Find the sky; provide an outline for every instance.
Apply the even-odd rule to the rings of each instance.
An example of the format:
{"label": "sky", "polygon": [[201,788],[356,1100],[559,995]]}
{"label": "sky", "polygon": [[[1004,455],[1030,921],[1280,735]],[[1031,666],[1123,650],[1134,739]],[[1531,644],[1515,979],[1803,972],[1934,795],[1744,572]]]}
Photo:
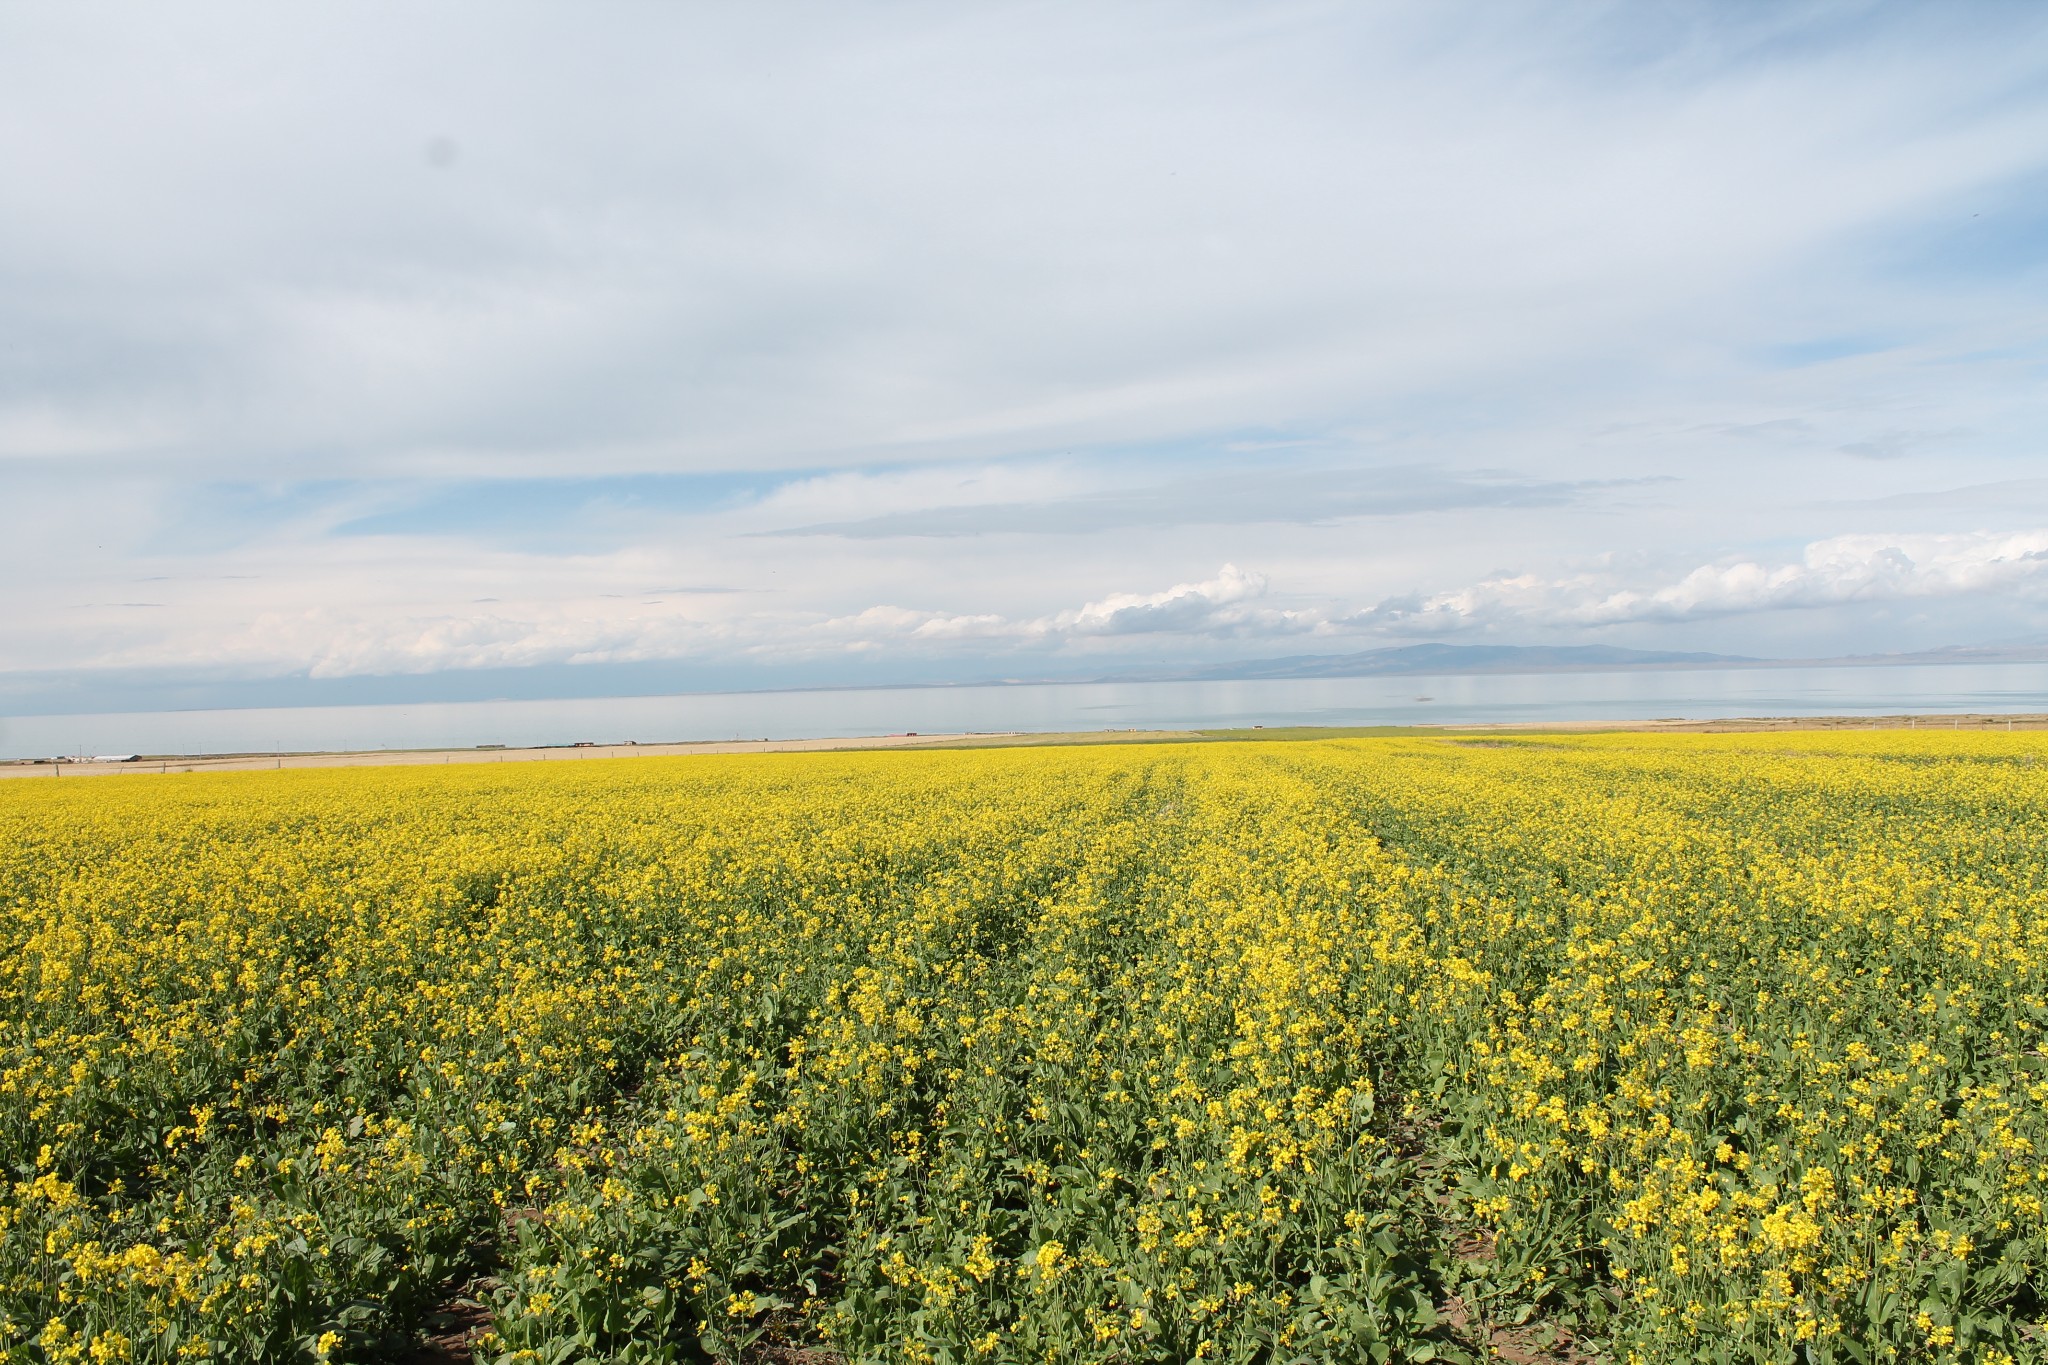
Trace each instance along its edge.
{"label": "sky", "polygon": [[0,710],[89,709],[144,700],[453,697],[1061,677],[1415,643],[1598,644],[1801,658],[2048,638],[2048,7],[2007,3],[745,4],[93,4],[0,7]]}

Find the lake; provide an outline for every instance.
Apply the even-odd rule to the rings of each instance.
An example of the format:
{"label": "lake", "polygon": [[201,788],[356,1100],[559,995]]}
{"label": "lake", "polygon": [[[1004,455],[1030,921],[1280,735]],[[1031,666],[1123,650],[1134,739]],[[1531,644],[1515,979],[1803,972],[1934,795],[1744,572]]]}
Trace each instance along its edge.
{"label": "lake", "polygon": [[213,753],[639,742],[871,735],[907,731],[1055,731],[1303,725],[1336,726],[1963,712],[2048,712],[2048,662],[1982,664],[1412,676],[1329,679],[1053,684],[696,694],[627,698],[149,712],[0,718],[0,757],[87,753]]}

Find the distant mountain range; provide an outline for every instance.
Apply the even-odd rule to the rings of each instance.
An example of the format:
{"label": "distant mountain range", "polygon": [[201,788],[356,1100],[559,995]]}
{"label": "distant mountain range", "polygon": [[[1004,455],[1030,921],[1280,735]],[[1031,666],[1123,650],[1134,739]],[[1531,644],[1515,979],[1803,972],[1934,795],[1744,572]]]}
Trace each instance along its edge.
{"label": "distant mountain range", "polygon": [[1797,659],[1774,659],[1714,653],[1642,650],[1608,646],[1533,646],[1417,644],[1342,654],[1289,656],[1178,669],[1125,672],[1101,681],[1232,680],[1495,673],[1579,672],[1636,669],[1701,669],[1985,663],[2048,660],[2048,641],[1990,647],[1951,647],[1914,653]]}

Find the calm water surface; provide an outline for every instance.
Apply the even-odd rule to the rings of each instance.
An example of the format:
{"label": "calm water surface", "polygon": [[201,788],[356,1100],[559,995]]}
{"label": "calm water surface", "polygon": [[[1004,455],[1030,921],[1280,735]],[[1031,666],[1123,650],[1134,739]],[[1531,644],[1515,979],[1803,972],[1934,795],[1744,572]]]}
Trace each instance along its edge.
{"label": "calm water surface", "polygon": [[899,732],[1030,731],[1307,725],[1439,724],[1796,715],[2048,711],[2048,663],[1380,677],[1337,679],[1077,684],[706,694],[595,700],[516,701],[49,716],[0,719],[0,757],[85,753],[209,753],[604,743],[874,735]]}

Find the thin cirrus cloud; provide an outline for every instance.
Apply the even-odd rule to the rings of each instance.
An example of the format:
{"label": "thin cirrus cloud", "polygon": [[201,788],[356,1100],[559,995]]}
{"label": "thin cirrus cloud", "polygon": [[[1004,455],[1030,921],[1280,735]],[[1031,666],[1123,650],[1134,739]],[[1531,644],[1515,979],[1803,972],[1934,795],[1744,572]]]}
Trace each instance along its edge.
{"label": "thin cirrus cloud", "polygon": [[[329,473],[420,469],[482,473],[861,465],[874,458],[983,456],[1073,439],[1102,443],[1239,426],[1250,412],[1311,424],[1583,380],[1587,359],[1630,354],[1675,322],[1813,365],[1865,331],[1869,284],[1815,261],[1893,221],[1925,258],[1951,255],[1922,222],[1942,201],[2038,168],[2042,111],[2005,95],[2029,77],[2026,34],[1898,11],[1679,20],[1664,12],[1560,8],[1577,23],[1473,23],[1450,6],[1340,15],[1306,6],[1253,19],[1202,9],[1166,37],[1133,15],[997,6],[966,21],[912,8],[809,25],[648,13],[561,36],[534,8],[408,16],[411,45],[390,44],[380,13],[297,27],[224,5],[215,34],[148,21],[91,39],[51,17],[25,24],[7,83],[48,136],[3,149],[29,196],[5,228],[18,359],[0,414],[30,413],[15,452],[92,447],[194,461],[314,459]],[[1918,300],[1887,342],[1948,319]],[[1731,326],[1728,290],[1761,313]]]}
{"label": "thin cirrus cloud", "polygon": [[826,685],[889,658],[922,679],[984,677],[999,660],[1228,659],[1281,635],[1342,646],[1435,633],[1742,652],[1905,649],[2048,630],[2030,545],[2048,411],[2048,12],[1995,3],[1695,7],[1595,3],[1113,7],[1049,4],[629,8],[594,21],[537,5],[349,6],[291,15],[225,0],[168,11],[11,7],[0,21],[0,469],[3,672],[186,668],[337,677],[678,661],[740,679]]}
{"label": "thin cirrus cloud", "polygon": [[1977,513],[2009,512],[2014,509],[2048,510],[2048,478],[2008,480],[1950,488],[1939,488],[1871,499],[1837,499],[1826,506],[1854,509],[1954,508]]}
{"label": "thin cirrus cloud", "polygon": [[1140,488],[1086,493],[1059,500],[1016,501],[919,508],[846,521],[811,523],[760,534],[868,539],[993,535],[1079,535],[1119,529],[1260,522],[1309,523],[1351,518],[1479,509],[1545,508],[1577,501],[1604,490],[1662,480],[1547,480],[1410,467],[1375,470],[1319,470],[1185,480]]}

